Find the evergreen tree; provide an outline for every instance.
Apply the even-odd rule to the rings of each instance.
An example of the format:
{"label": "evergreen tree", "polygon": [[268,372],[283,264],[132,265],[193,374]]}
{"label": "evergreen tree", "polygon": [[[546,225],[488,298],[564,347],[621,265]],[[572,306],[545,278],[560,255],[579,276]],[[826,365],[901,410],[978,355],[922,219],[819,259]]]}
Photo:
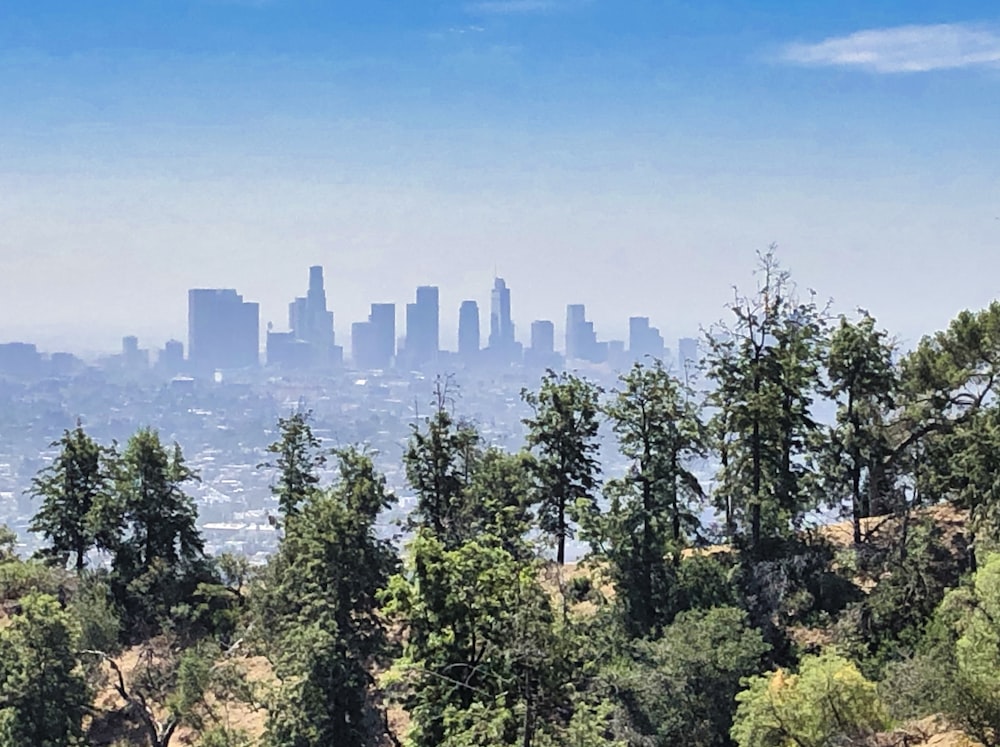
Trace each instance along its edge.
{"label": "evergreen tree", "polygon": [[156,431],[145,427],[131,437],[122,453],[113,458],[114,489],[95,504],[93,511],[97,546],[111,554],[112,586],[116,600],[126,614],[125,635],[132,636],[145,626],[159,627],[173,605],[190,600],[200,582],[216,582],[205,561],[203,540],[196,526],[197,507],[181,486],[197,477],[186,465],[179,444],[170,449],[163,445]]}
{"label": "evergreen tree", "polygon": [[765,540],[783,538],[811,506],[811,495],[804,485],[809,458],[813,452],[811,439],[818,429],[809,412],[819,381],[819,367],[823,330],[822,314],[812,299],[799,301],[786,271],[782,269],[771,251],[761,256],[756,295],[747,297],[737,294],[730,308],[734,318],[732,325],[720,324],[708,338],[708,377],[714,384],[708,403],[716,409],[712,430],[717,439],[722,463],[716,481],[716,499],[725,516],[729,534],[741,534],[748,543],[752,556],[759,557]]}
{"label": "evergreen tree", "polygon": [[65,431],[61,439],[50,446],[60,448],[60,452],[53,462],[33,479],[30,492],[34,497],[42,499],[42,504],[32,521],[31,531],[41,533],[50,544],[48,553],[57,557],[72,558],[76,572],[82,571],[86,562],[86,555],[95,543],[91,514],[94,504],[102,499],[109,487],[109,478],[106,451],[83,430],[79,422],[75,429]]}
{"label": "evergreen tree", "polygon": [[621,454],[632,462],[627,474],[607,485],[613,500],[604,524],[605,553],[613,568],[619,599],[624,608],[626,628],[631,635],[643,636],[670,622],[674,609],[676,565],[681,548],[699,533],[697,505],[704,493],[689,467],[693,459],[705,456],[705,433],[691,392],[665,370],[660,360],[648,366],[638,363],[620,379],[622,386],[606,409],[618,437]]}
{"label": "evergreen tree", "polygon": [[185,463],[180,446],[175,443],[171,450],[163,445],[156,430],[145,428],[131,437],[116,464],[115,481],[117,508],[121,509],[119,531],[115,547],[109,548],[115,553],[113,568],[129,578],[148,569],[157,559],[171,566],[202,559],[204,551],[203,541],[196,526],[197,510],[193,501],[183,490],[183,483],[198,479]]}
{"label": "evergreen tree", "polygon": [[286,517],[296,512],[304,501],[317,489],[320,479],[318,472],[326,463],[326,457],[321,448],[321,441],[313,434],[309,421],[311,417],[311,412],[298,412],[286,418],[279,418],[278,427],[280,438],[266,448],[269,453],[276,455],[275,461],[265,463],[259,466],[276,469],[278,473],[278,480],[272,487],[272,493],[277,497],[281,516]]}
{"label": "evergreen tree", "polygon": [[528,452],[508,453],[497,447],[490,447],[480,453],[467,490],[468,538],[474,538],[487,534],[495,538],[506,551],[516,558],[526,560],[534,556],[534,551],[526,537],[532,526],[533,517],[530,508],[532,493],[531,473],[532,459]]}
{"label": "evergreen tree", "polygon": [[557,549],[557,564],[565,564],[565,541],[573,536],[571,521],[585,520],[596,509],[595,496],[599,476],[598,443],[599,388],[586,380],[565,372],[559,373],[550,370],[544,375],[538,392],[522,391],[522,399],[533,409],[533,416],[524,420],[528,430],[527,444],[534,457],[531,464],[540,529],[554,537]]}
{"label": "evergreen tree", "polygon": [[[1000,547],[1000,406],[993,401],[945,432],[930,434],[923,440],[920,467],[915,488],[928,504],[946,500],[957,508],[969,511],[970,544],[976,549],[995,550]],[[970,559],[975,560],[975,552]]]}
{"label": "evergreen tree", "polygon": [[456,547],[472,536],[475,519],[472,515],[478,508],[470,502],[468,492],[482,449],[481,439],[476,429],[468,423],[456,422],[448,408],[447,382],[440,380],[436,383],[435,412],[420,426],[414,424],[403,460],[408,481],[416,495],[417,503],[410,517],[411,528],[426,527],[451,547]]}
{"label": "evergreen tree", "polygon": [[283,683],[269,712],[266,743],[275,747],[320,747],[333,744],[355,747],[381,744],[387,726],[376,701],[370,668],[387,653],[386,633],[377,606],[376,593],[386,584],[397,563],[390,543],[376,536],[375,523],[379,514],[396,500],[386,489],[384,477],[377,473],[369,456],[354,449],[337,451],[340,479],[330,491],[312,492],[294,515],[289,516],[279,552],[270,562],[258,594],[257,615],[265,649]]}
{"label": "evergreen tree", "polygon": [[831,504],[845,497],[850,507],[855,545],[862,541],[862,519],[869,517],[887,501],[887,461],[891,448],[888,438],[888,416],[896,406],[898,375],[893,359],[895,347],[885,332],[875,328],[875,320],[865,312],[856,323],[842,316],[839,325],[832,333],[826,360],[830,395],[838,404],[836,423],[831,430],[824,468],[823,487]]}
{"label": "evergreen tree", "polygon": [[414,722],[408,738],[413,747],[493,745],[553,745],[549,735],[565,733],[569,715],[575,713],[572,684],[577,661],[567,641],[558,634],[549,597],[541,585],[538,562],[517,560],[489,534],[450,550],[432,533],[421,529],[410,545],[405,572],[392,578],[385,599],[385,611],[405,632],[404,654],[395,663],[388,679],[402,687],[403,703]]}

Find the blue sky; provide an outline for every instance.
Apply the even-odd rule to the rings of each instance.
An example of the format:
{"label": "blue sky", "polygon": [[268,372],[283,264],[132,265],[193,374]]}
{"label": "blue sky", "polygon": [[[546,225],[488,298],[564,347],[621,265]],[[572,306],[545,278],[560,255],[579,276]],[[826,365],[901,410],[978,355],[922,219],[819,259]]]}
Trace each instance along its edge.
{"label": "blue sky", "polygon": [[185,290],[194,286],[233,286],[262,304],[262,317],[284,327],[286,301],[304,290],[308,264],[324,263],[340,339],[373,301],[407,302],[416,284],[440,284],[445,345],[466,296],[486,303],[494,267],[507,278],[520,330],[536,318],[562,319],[566,302],[585,302],[604,337],[622,336],[629,314],[647,314],[672,337],[719,319],[733,283],[748,285],[756,251],[775,241],[795,279],[834,299],[838,311],[864,305],[907,340],[942,325],[960,308],[983,306],[995,297],[1000,275],[1000,13],[988,2],[662,2],[587,0],[378,0],[361,3],[310,0],[4,1],[0,13],[0,337],[108,348],[123,334],[138,332],[151,346],[184,333]]}

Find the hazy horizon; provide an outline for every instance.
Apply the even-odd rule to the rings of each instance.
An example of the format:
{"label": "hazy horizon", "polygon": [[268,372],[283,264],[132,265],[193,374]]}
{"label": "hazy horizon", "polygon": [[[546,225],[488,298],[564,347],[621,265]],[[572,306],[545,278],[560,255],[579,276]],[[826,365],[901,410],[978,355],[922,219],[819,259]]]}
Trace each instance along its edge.
{"label": "hazy horizon", "polygon": [[341,345],[372,302],[392,301],[400,313],[420,283],[441,288],[442,347],[452,347],[460,300],[476,298],[485,318],[494,270],[508,281],[519,338],[534,318],[552,319],[560,330],[568,303],[585,303],[602,339],[623,338],[629,315],[649,316],[669,343],[721,318],[734,285],[751,288],[755,254],[773,242],[796,282],[832,299],[838,313],[864,306],[891,332],[908,341],[946,325],[958,310],[985,306],[996,297],[1000,270],[1000,154],[994,142],[1000,111],[1000,16],[985,2],[847,2],[819,10],[812,3],[634,2],[575,0],[334,4],[302,0],[179,0],[138,4],[113,0],[101,9],[42,0],[7,3],[0,19],[0,341],[24,339],[50,349],[114,350],[126,333],[155,348],[171,337],[186,341],[187,288],[232,287],[261,306],[261,327],[285,328],[288,302],[305,291],[308,265],[322,263]]}

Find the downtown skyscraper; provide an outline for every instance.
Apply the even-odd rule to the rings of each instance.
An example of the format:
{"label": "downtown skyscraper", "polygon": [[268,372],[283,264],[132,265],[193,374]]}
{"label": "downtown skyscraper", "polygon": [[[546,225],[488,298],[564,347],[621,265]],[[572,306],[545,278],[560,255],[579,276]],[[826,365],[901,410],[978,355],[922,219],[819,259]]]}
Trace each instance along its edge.
{"label": "downtown skyscraper", "polygon": [[491,303],[489,347],[498,349],[509,347],[514,343],[514,327],[511,315],[511,298],[510,291],[502,278],[497,277],[494,281],[494,286],[491,292]]}
{"label": "downtown skyscraper", "polygon": [[565,354],[567,360],[582,360],[598,363],[607,359],[607,345],[598,342],[593,322],[586,319],[586,312],[584,304],[569,304],[567,308],[565,338]]}
{"label": "downtown skyscraper", "polygon": [[438,356],[439,346],[439,294],[437,286],[419,286],[416,291],[416,303],[408,303],[406,307],[406,333],[404,355],[407,365],[416,368],[435,362]]}
{"label": "downtown skyscraper", "polygon": [[376,303],[371,305],[368,321],[353,323],[351,334],[351,348],[353,365],[359,369],[388,369],[392,364],[395,357],[395,303]]}
{"label": "downtown skyscraper", "polygon": [[188,356],[191,367],[195,372],[206,373],[217,370],[243,368],[257,366],[259,362],[259,304],[246,302],[234,289],[191,289],[188,294]]}
{"label": "downtown skyscraper", "polygon": [[309,362],[320,367],[341,363],[342,350],[335,346],[334,313],[327,309],[327,303],[322,266],[311,266],[309,270],[309,283],[306,296],[297,298],[289,304],[289,326],[294,340],[306,343],[309,347]]}
{"label": "downtown skyscraper", "polygon": [[288,306],[288,332],[274,332],[269,330],[267,336],[267,360],[269,365],[276,365],[291,369],[322,368],[341,365],[343,356],[343,349],[335,344],[334,315],[328,308],[322,266],[309,267],[309,285],[305,296],[295,298]]}
{"label": "downtown skyscraper", "polygon": [[629,352],[633,360],[640,360],[647,357],[654,359],[663,359],[665,351],[664,340],[658,328],[650,326],[649,317],[629,317]]}
{"label": "downtown skyscraper", "polygon": [[458,341],[458,355],[466,364],[476,361],[479,356],[481,343],[480,332],[480,317],[478,303],[473,300],[466,300],[461,303],[459,314]]}
{"label": "downtown skyscraper", "polygon": [[491,293],[490,316],[490,330],[488,346],[489,356],[492,362],[496,364],[508,364],[520,361],[521,357],[521,346],[516,342],[514,325],[511,314],[511,292],[502,278],[496,277]]}

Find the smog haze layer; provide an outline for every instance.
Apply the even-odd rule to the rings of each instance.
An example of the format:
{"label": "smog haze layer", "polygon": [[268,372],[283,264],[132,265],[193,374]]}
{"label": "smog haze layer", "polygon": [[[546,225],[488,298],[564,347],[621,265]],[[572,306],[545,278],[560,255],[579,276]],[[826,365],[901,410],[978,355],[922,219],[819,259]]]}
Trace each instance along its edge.
{"label": "smog haze layer", "polygon": [[0,9],[0,310],[4,340],[28,339],[47,349],[111,350],[124,334],[137,334],[152,347],[185,335],[188,287],[232,287],[261,305],[261,321],[284,325],[288,300],[302,289],[305,266],[322,263],[341,340],[375,301],[409,301],[418,283],[441,287],[442,346],[452,347],[460,300],[486,300],[495,271],[510,285],[519,336],[534,318],[562,320],[566,303],[583,303],[606,337],[623,337],[628,315],[646,314],[671,335],[689,334],[718,318],[734,284],[748,285],[755,254],[773,242],[798,283],[834,298],[840,311],[862,304],[906,341],[944,325],[961,308],[980,308],[994,298],[1000,273],[1000,150],[995,146],[1000,116],[1000,19],[986,2],[786,3],[525,0],[329,3],[306,0],[111,0],[100,4],[13,0]]}

